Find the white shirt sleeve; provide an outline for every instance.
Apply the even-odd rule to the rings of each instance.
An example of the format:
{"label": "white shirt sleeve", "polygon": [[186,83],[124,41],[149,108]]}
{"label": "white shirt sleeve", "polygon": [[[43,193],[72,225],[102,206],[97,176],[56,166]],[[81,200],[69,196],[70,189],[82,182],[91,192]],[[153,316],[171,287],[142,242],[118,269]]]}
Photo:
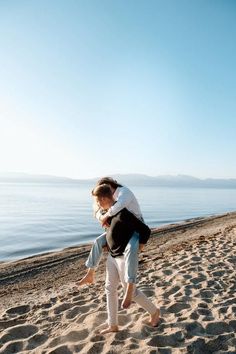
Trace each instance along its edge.
{"label": "white shirt sleeve", "polygon": [[116,202],[113,206],[109,208],[106,214],[106,215],[111,216],[115,215],[121,210],[126,207],[127,208],[130,203],[133,199],[133,194],[129,189],[124,187],[120,187],[119,190],[116,200],[117,200]]}

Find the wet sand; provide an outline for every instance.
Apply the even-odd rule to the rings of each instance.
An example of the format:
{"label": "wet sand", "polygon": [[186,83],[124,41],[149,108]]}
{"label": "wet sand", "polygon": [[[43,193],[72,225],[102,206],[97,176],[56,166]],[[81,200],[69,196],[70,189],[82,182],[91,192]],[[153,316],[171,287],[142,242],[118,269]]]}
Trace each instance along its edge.
{"label": "wet sand", "polygon": [[155,328],[148,326],[144,322],[148,315],[134,303],[128,310],[119,310],[120,332],[107,335],[96,334],[106,320],[106,305],[104,289],[106,253],[104,254],[98,269],[95,284],[74,289],[75,282],[85,274],[85,261],[91,246],[74,247],[58,252],[45,254],[14,262],[0,263],[0,354],[24,353],[37,354],[102,353],[110,354],[121,353],[139,354],[150,353],[193,353],[197,354],[218,353],[236,353],[236,212],[213,217],[192,220],[152,230],[152,236],[144,252],[140,254],[139,277],[139,287],[161,308],[161,318],[159,326]]}

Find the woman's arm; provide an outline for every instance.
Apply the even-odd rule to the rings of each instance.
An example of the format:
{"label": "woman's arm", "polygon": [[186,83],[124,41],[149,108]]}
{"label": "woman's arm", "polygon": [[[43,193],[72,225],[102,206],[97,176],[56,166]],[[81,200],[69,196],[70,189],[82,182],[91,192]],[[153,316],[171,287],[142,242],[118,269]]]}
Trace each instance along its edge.
{"label": "woman's arm", "polygon": [[104,225],[109,217],[111,217],[115,215],[120,211],[128,206],[132,201],[134,197],[133,193],[127,188],[125,187],[120,187],[119,193],[118,194],[116,203],[111,207],[110,207],[106,213],[107,214],[102,215],[99,220],[101,221],[102,225]]}

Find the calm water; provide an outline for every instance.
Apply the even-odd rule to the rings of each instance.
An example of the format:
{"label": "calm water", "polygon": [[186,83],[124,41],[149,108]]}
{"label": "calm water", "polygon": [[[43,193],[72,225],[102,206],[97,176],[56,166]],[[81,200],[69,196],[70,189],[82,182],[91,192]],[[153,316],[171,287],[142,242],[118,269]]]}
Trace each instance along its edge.
{"label": "calm water", "polygon": [[[0,188],[0,261],[17,259],[45,252],[64,248],[70,246],[90,242],[103,231],[92,215],[92,200],[90,194],[91,186],[82,186],[62,184],[55,185],[49,184],[10,184],[1,183]],[[195,217],[217,214],[236,210],[236,189],[206,189],[142,187],[129,186],[138,198],[146,222],[150,227],[154,227]]]}

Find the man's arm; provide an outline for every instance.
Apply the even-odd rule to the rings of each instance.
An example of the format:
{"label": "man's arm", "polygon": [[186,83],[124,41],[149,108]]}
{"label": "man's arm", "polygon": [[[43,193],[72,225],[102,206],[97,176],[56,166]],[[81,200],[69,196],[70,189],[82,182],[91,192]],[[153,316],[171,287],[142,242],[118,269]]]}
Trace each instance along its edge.
{"label": "man's arm", "polygon": [[[132,213],[130,212],[126,209],[124,209],[124,210],[122,213],[122,217],[123,221],[129,224],[133,229],[139,233],[139,243],[144,245],[145,244],[146,244],[150,236],[151,232],[150,228],[143,222],[139,219]],[[145,246],[141,246],[141,248],[143,247]]]}

